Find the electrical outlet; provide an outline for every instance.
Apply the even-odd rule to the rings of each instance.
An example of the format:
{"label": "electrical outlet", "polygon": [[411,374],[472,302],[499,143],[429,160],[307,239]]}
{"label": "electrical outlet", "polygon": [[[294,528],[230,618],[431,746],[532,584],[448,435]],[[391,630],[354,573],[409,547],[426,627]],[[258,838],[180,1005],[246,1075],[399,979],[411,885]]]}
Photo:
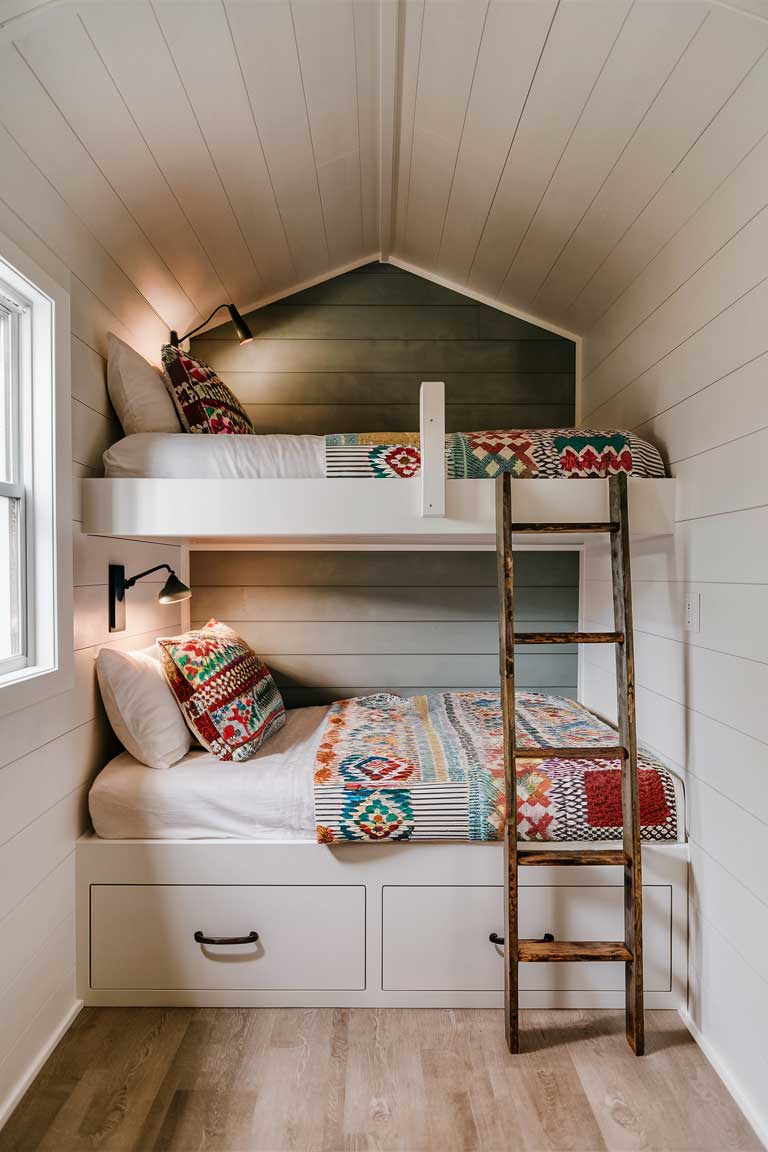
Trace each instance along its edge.
{"label": "electrical outlet", "polygon": [[700,632],[701,606],[701,596],[699,593],[685,594],[683,608],[684,627],[686,631],[695,632]]}

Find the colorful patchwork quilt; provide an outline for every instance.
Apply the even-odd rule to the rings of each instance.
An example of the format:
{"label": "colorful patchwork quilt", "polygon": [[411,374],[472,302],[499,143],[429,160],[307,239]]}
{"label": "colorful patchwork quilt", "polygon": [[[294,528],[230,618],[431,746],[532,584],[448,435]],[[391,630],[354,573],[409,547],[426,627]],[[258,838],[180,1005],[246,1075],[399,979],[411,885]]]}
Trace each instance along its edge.
{"label": "colorful patchwork quilt", "polygon": [[[453,479],[492,479],[504,472],[510,472],[519,478],[602,478],[622,472],[646,478],[665,476],[663,461],[655,447],[627,432],[567,428],[563,429],[499,430],[447,434],[445,438],[446,475]],[[419,475],[421,465],[419,433],[388,433],[334,433],[325,437],[325,472],[327,477],[408,478]]]}
{"label": "colorful patchwork quilt", "polygon": [[[501,705],[499,692],[469,691],[403,698],[386,693],[338,701],[330,707],[315,762],[315,809],[318,843],[423,840],[493,841],[502,838],[506,819]],[[517,837],[524,841],[597,841],[621,839],[620,761],[552,759],[518,761],[517,775]],[[573,700],[535,692],[517,692],[516,733],[519,747],[596,746],[615,742],[615,731]],[[678,833],[675,779],[669,771],[644,752],[639,757],[639,783],[642,838],[653,841],[676,840]]]}

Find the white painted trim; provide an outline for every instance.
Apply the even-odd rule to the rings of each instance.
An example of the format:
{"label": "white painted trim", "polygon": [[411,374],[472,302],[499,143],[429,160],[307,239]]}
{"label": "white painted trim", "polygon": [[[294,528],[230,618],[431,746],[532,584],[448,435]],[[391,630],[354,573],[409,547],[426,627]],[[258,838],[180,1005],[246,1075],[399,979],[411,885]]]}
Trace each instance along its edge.
{"label": "white painted trim", "polygon": [[527,322],[569,340],[578,345],[582,338],[579,334],[555,325],[550,321],[523,311],[451,280],[433,273],[391,254],[386,262],[412,274],[421,277],[466,297]]}
{"label": "white painted trim", "polygon": [[[585,614],[587,583],[585,573],[585,554],[586,544],[581,544],[576,549],[579,554],[578,608],[578,631],[585,630]],[[584,644],[578,644],[577,649],[577,702],[583,703],[584,666],[585,648]]]}
{"label": "white painted trim", "polygon": [[[710,0],[710,2],[717,6],[731,11],[747,18],[763,22],[768,21],[768,0],[748,0]],[[761,10],[754,10],[757,8]]]}
{"label": "white painted trim", "polygon": [[83,1008],[84,1004],[83,999],[76,999],[69,1010],[65,1014],[53,1030],[45,1043],[23,1073],[9,1094],[0,1104],[0,1131],[7,1122],[24,1095],[61,1039]]}
{"label": "white painted trim", "polygon": [[580,428],[583,414],[583,340],[579,337],[575,342],[574,396],[574,425]]}
{"label": "white painted trim", "polygon": [[52,9],[58,8],[72,3],[72,0],[30,0],[30,8],[26,11],[10,17],[5,20],[0,19],[0,45],[9,41],[19,35],[25,35],[32,25],[36,23]]}
{"label": "white painted trim", "polygon": [[693,1020],[687,1008],[679,1007],[678,1011],[681,1019],[750,1125],[759,1141],[768,1149],[768,1123],[764,1115],[760,1114],[754,1103],[743,1090],[737,1078]]}
{"label": "white painted trim", "polygon": [[384,262],[388,260],[394,236],[394,222],[396,161],[399,151],[400,32],[401,10],[400,0],[380,0],[379,11],[379,230],[380,259]]}
{"label": "white painted trim", "polygon": [[[178,576],[189,588],[190,584],[190,548],[188,542],[180,543],[179,569]],[[180,622],[182,631],[189,631],[191,627],[192,611],[192,599],[188,599],[180,604],[181,621]]]}
{"label": "white painted trim", "polygon": [[[69,689],[73,673],[72,630],[71,383],[70,379],[71,335],[69,284],[59,283],[12,240],[0,232],[0,255],[15,274],[21,291],[32,301],[32,355],[31,442],[27,448],[33,469],[31,513],[34,556],[28,572],[37,635],[35,662],[0,685],[0,715],[4,715]],[[45,383],[44,390],[36,385],[41,376]],[[47,386],[52,378],[52,392]]]}
{"label": "white painted trim", "polygon": [[[446,515],[428,518],[421,515],[421,479],[417,477],[384,481],[377,479],[152,479],[146,478],[86,479],[82,480],[84,533],[189,542],[195,548],[200,540],[234,540],[291,541],[291,547],[322,543],[329,548],[354,543],[363,548],[372,545],[407,543],[415,545],[449,544],[455,546],[495,543],[495,487],[490,481],[445,479]],[[515,479],[514,486],[516,517],[524,522],[596,522],[608,519],[608,485],[605,479]],[[628,487],[631,531],[634,538],[671,534],[674,528],[675,479],[630,478]],[[542,539],[538,543],[583,543],[577,532],[572,535]],[[196,534],[207,524],[205,536]]]}
{"label": "white painted trim", "polygon": [[444,517],[446,505],[445,446],[445,386],[443,381],[422,381],[420,391],[421,517]]}

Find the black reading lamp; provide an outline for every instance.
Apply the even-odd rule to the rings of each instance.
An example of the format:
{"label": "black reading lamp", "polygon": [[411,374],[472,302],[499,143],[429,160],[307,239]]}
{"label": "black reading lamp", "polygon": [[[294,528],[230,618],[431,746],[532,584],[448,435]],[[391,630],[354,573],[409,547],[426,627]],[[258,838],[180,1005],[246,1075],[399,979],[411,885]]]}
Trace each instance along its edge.
{"label": "black reading lamp", "polygon": [[109,632],[123,631],[126,627],[125,612],[125,592],[136,584],[136,582],[161,569],[166,569],[169,575],[158,596],[158,602],[162,604],[170,604],[188,600],[191,596],[191,591],[177,576],[174,570],[167,564],[159,564],[129,579],[125,579],[125,570],[123,565],[109,564]]}
{"label": "black reading lamp", "polygon": [[214,315],[223,308],[227,308],[230,314],[231,320],[241,346],[253,340],[253,335],[248,325],[234,305],[230,303],[217,306],[206,320],[180,338],[175,330],[170,330],[170,344],[177,349],[181,343],[198,332],[207,325]]}

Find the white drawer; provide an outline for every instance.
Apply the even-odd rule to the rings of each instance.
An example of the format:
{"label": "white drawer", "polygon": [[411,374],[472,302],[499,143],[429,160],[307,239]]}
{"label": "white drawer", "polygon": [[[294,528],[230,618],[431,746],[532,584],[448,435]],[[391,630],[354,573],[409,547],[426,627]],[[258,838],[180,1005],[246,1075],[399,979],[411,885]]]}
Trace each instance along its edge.
{"label": "white drawer", "polygon": [[[490,932],[504,933],[503,890],[501,886],[387,886],[383,888],[383,988],[387,990],[488,991],[503,989],[503,952],[488,941]],[[623,940],[623,888],[619,886],[520,886],[520,936],[539,939],[548,931],[561,940]],[[647,884],[644,888],[644,984],[646,991],[662,991],[671,988],[671,886]],[[624,964],[576,962],[551,964],[524,964],[520,966],[520,989],[620,990],[624,988]]]}
{"label": "white drawer", "polygon": [[[91,986],[95,989],[168,989],[357,990],[365,987],[365,887],[356,885],[91,885]],[[259,933],[258,943],[232,946],[207,946],[194,941],[196,930],[215,937],[247,936],[252,930]]]}

